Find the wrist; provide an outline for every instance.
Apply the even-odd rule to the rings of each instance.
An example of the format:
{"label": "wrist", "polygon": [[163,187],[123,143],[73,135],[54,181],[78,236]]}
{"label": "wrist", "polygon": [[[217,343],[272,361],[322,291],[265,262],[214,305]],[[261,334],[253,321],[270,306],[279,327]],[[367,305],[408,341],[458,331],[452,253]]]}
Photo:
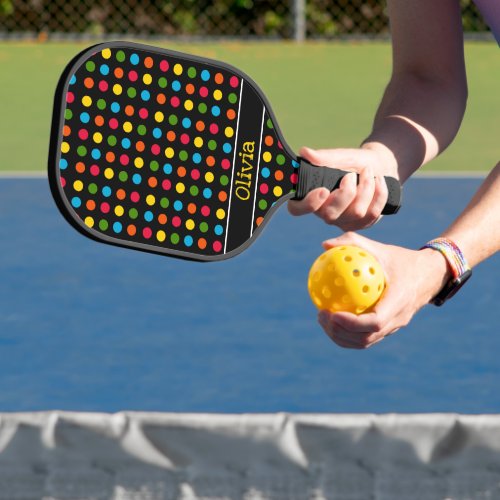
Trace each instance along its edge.
{"label": "wrist", "polygon": [[392,150],[382,143],[375,141],[371,141],[367,139],[361,146],[361,150],[362,149],[374,152],[379,158],[382,169],[381,174],[389,176],[399,179],[398,165],[397,160]]}
{"label": "wrist", "polygon": [[431,302],[434,297],[439,293],[450,279],[452,279],[452,274],[446,259],[441,253],[429,248],[423,248],[418,251],[423,260],[419,268],[427,270],[424,277],[425,301],[427,303]]}

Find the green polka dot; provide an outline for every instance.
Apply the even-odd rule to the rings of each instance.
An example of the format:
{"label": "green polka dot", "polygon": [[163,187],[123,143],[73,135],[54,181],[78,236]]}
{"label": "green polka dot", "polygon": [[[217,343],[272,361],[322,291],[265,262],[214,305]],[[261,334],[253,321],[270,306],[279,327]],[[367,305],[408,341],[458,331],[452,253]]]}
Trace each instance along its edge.
{"label": "green polka dot", "polygon": [[118,176],[120,181],[124,182],[128,180],[128,173],[125,171],[120,171]]}
{"label": "green polka dot", "polygon": [[212,151],[214,151],[217,147],[217,142],[214,140],[210,140],[208,143],[208,148]]}
{"label": "green polka dot", "polygon": [[150,170],[154,172],[156,172],[159,168],[159,163],[155,160],[154,160],[150,162]]}
{"label": "green polka dot", "polygon": [[187,160],[189,156],[186,150],[181,150],[179,154],[179,158],[181,161],[185,161]]}
{"label": "green polka dot", "polygon": [[109,137],[108,135],[107,141],[108,145],[113,146],[115,146],[117,143],[117,139],[114,135],[110,135]]}
{"label": "green polka dot", "polygon": [[273,123],[271,119],[268,119],[266,123],[268,128],[272,129],[274,128]]}
{"label": "green polka dot", "polygon": [[168,120],[170,124],[171,125],[175,126],[178,122],[178,120],[177,116],[172,114],[172,115],[169,116]]}
{"label": "green polka dot", "polygon": [[82,145],[77,148],[77,153],[80,157],[84,157],[87,153],[87,150],[85,146]]}
{"label": "green polka dot", "polygon": [[228,100],[231,104],[235,104],[238,100],[238,98],[237,94],[233,93],[232,93],[228,95]]}
{"label": "green polka dot", "polygon": [[198,110],[201,114],[205,114],[207,112],[207,108],[208,109],[206,104],[202,102],[198,106]]}
{"label": "green polka dot", "polygon": [[141,124],[137,127],[137,131],[139,135],[143,136],[145,135],[147,131],[146,126],[145,126]]}
{"label": "green polka dot", "polygon": [[197,196],[199,193],[199,188],[196,186],[191,186],[189,191],[192,196]]}
{"label": "green polka dot", "polygon": [[208,223],[204,222],[202,222],[201,224],[200,222],[199,228],[202,233],[206,233],[207,232],[209,228]]}
{"label": "green polka dot", "polygon": [[160,88],[166,88],[168,84],[168,82],[166,78],[164,77],[160,77],[158,80],[158,84]]}
{"label": "green polka dot", "polygon": [[97,106],[99,110],[103,110],[106,109],[106,101],[103,99],[99,99],[97,102]]}
{"label": "green polka dot", "polygon": [[169,199],[165,197],[164,197],[160,199],[160,206],[163,208],[168,208],[170,203],[169,204]]}
{"label": "green polka dot", "polygon": [[171,242],[174,244],[178,244],[180,240],[180,238],[178,234],[176,233],[172,233],[170,237]]}
{"label": "green polka dot", "polygon": [[133,87],[129,87],[127,90],[127,94],[129,98],[135,98],[137,94],[137,92],[135,88]]}
{"label": "green polka dot", "polygon": [[135,208],[131,208],[128,213],[130,218],[134,220],[138,217],[138,210]]}
{"label": "green polka dot", "polygon": [[96,184],[94,183],[90,183],[88,187],[88,190],[90,194],[96,194],[98,190],[98,188]]}
{"label": "green polka dot", "polygon": [[92,72],[95,70],[95,63],[92,61],[90,60],[86,62],[85,66],[87,71]]}
{"label": "green polka dot", "polygon": [[126,55],[125,57],[125,53],[121,50],[120,50],[116,53],[116,57],[117,61],[121,62],[125,61]]}
{"label": "green polka dot", "polygon": [[280,154],[279,154],[276,159],[277,162],[279,166],[284,165],[284,164],[286,160],[284,155]]}
{"label": "green polka dot", "polygon": [[258,204],[258,205],[261,210],[265,210],[267,208],[267,204],[266,200],[260,200]]}
{"label": "green polka dot", "polygon": [[197,72],[195,68],[194,67],[190,67],[187,73],[190,78],[195,78],[197,74]]}
{"label": "green polka dot", "polygon": [[66,109],[65,112],[65,119],[67,120],[71,120],[73,116],[73,112],[69,109]]}
{"label": "green polka dot", "polygon": [[226,186],[229,182],[229,180],[228,176],[224,175],[222,175],[220,179],[220,183],[222,186]]}
{"label": "green polka dot", "polygon": [[104,219],[101,219],[99,222],[99,229],[102,231],[106,231],[108,229],[109,225],[108,221]]}

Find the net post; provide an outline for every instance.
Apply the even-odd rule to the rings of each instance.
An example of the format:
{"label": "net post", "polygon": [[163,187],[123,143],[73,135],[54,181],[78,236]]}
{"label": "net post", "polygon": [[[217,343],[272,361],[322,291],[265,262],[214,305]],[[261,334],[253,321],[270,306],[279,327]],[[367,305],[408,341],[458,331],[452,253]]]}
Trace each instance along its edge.
{"label": "net post", "polygon": [[293,37],[295,42],[299,43],[303,42],[306,38],[306,0],[292,0],[293,29]]}

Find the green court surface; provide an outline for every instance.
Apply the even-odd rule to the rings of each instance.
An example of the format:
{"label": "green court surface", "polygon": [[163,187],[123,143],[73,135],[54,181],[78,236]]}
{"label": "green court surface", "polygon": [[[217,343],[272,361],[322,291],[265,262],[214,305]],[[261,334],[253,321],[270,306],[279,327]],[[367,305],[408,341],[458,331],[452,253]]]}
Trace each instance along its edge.
{"label": "green court surface", "polygon": [[[237,66],[250,75],[261,87],[269,98],[287,142],[296,150],[302,145],[314,147],[356,147],[370,131],[372,118],[391,70],[390,44],[385,42],[308,43],[301,45],[280,42],[224,43],[155,43],[155,44],[222,60]],[[59,76],[67,62],[77,53],[92,43],[0,43],[0,171],[43,171],[46,167],[53,94]],[[488,171],[498,160],[498,146],[494,136],[500,127],[497,84],[500,79],[500,58],[495,43],[466,43],[466,54],[469,82],[469,104],[462,128],[453,145],[440,157],[424,169],[442,171]]]}

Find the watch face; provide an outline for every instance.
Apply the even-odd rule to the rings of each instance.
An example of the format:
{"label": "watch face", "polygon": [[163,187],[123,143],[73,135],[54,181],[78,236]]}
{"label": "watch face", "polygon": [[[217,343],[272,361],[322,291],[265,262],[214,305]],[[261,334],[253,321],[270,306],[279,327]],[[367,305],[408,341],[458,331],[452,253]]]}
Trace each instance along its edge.
{"label": "watch face", "polygon": [[465,273],[460,276],[449,281],[439,293],[431,302],[435,305],[440,306],[455,295],[469,279],[472,274],[472,270],[468,269]]}

